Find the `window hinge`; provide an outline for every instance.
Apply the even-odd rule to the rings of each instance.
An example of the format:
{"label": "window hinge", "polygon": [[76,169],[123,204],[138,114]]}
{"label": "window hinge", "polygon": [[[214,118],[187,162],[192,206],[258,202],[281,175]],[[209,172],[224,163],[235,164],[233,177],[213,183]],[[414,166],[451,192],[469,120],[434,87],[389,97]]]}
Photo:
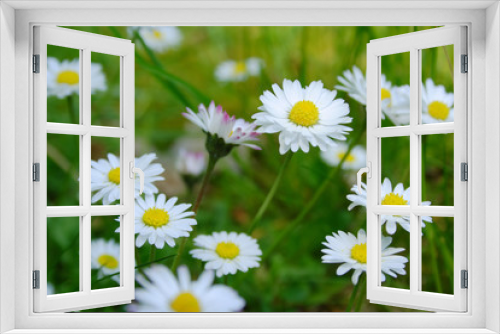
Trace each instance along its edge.
{"label": "window hinge", "polygon": [[40,271],[38,270],[34,270],[32,276],[33,283],[32,284],[33,289],[40,289]]}
{"label": "window hinge", "polygon": [[468,164],[466,163],[461,163],[461,181],[468,181]]}
{"label": "window hinge", "polygon": [[464,54],[462,54],[461,57],[461,73],[468,73],[468,56]]}
{"label": "window hinge", "polygon": [[34,182],[39,182],[40,180],[40,164],[38,163],[34,163],[32,172],[33,174],[32,178]]}
{"label": "window hinge", "polygon": [[40,73],[40,55],[38,54],[34,54],[33,57],[33,73]]}
{"label": "window hinge", "polygon": [[468,271],[466,270],[461,270],[461,288],[463,289],[467,289],[468,287]]}

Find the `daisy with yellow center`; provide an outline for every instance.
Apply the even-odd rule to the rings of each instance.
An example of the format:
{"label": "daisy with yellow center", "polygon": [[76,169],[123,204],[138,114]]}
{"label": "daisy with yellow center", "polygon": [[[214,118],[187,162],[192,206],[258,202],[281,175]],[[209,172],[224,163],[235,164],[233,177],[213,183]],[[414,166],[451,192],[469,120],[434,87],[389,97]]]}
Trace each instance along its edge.
{"label": "daisy with yellow center", "polygon": [[225,232],[215,232],[211,235],[200,235],[194,239],[194,243],[197,248],[190,252],[193,257],[202,261],[207,262],[204,269],[211,270],[215,270],[218,277],[229,274],[234,274],[238,271],[246,272],[251,268],[256,268],[260,266],[262,252],[255,239],[243,233],[238,234],[234,232],[229,233]]}
{"label": "daisy with yellow center", "polygon": [[[105,276],[114,274],[120,272],[120,244],[112,240],[97,239],[91,241],[91,268],[98,270],[98,278]],[[119,283],[119,275],[116,275],[111,278]]]}
{"label": "daisy with yellow center", "polygon": [[181,43],[183,38],[182,34],[179,28],[174,26],[153,26],[149,27],[129,27],[128,32],[131,37],[133,37],[135,32],[137,32],[143,40],[147,47],[148,47],[154,51],[162,53],[167,51],[173,49],[177,48]]}
{"label": "daisy with yellow center", "polygon": [[[367,270],[367,244],[366,232],[361,228],[356,236],[348,232],[339,231],[338,233],[333,233],[333,236],[327,236],[326,241],[322,244],[327,247],[322,250],[323,254],[322,259],[322,263],[341,263],[337,270],[337,275],[343,275],[352,269],[353,273],[351,278],[354,285],[358,283],[360,275]],[[406,275],[405,265],[408,261],[406,257],[399,255],[394,255],[405,250],[404,248],[393,248],[388,246],[392,243],[392,238],[383,236],[381,247],[381,282],[385,281],[385,274],[389,275],[395,278],[399,275]]]}
{"label": "daisy with yellow center", "polygon": [[[366,151],[363,146],[359,145],[353,147],[349,154],[346,158],[343,164],[343,168],[347,170],[358,170],[361,168],[366,166]],[[339,144],[327,150],[320,153],[320,156],[325,163],[330,166],[333,167],[337,166],[344,157],[348,149],[348,145],[344,143],[339,143]]]}
{"label": "daisy with yellow center", "polygon": [[345,135],[352,129],[344,125],[350,123],[352,119],[348,117],[349,107],[342,99],[335,99],[337,92],[323,88],[322,81],[314,81],[308,86],[302,87],[298,80],[292,81],[285,79],[283,83],[283,89],[276,84],[272,86],[273,92],[265,91],[260,98],[263,105],[258,109],[262,111],[251,116],[256,120],[255,124],[260,125],[259,131],[265,133],[279,133],[280,153],[284,154],[289,151],[295,152],[300,149],[305,152],[309,152],[309,146],[318,147],[323,151],[333,147],[339,142],[346,139]]}
{"label": "daisy with yellow center", "polygon": [[129,306],[129,311],[138,312],[237,312],[242,310],[245,305],[245,301],[241,298],[235,290],[225,285],[219,284],[213,284],[214,278],[214,271],[205,271],[199,276],[197,280],[192,280],[187,266],[180,266],[177,271],[177,277],[166,267],[162,265],[154,265],[144,270],[144,276],[140,274],[136,275],[136,280],[141,287],[136,289],[135,299],[134,303]]}
{"label": "daisy with yellow center", "polygon": [[[120,158],[110,153],[107,155],[108,159],[100,159],[97,161],[91,161],[91,189],[94,193],[92,197],[92,204],[102,200],[103,205],[109,205],[120,199],[120,185],[121,181]],[[135,166],[143,170],[145,175],[144,184],[144,193],[150,195],[158,192],[157,187],[153,185],[155,181],[165,180],[161,175],[165,170],[160,163],[152,163],[156,158],[156,154],[150,153],[135,159]],[[135,197],[139,195],[140,186],[139,179],[135,178]]]}
{"label": "daisy with yellow center", "polygon": [[[402,183],[397,184],[393,190],[391,182],[388,178],[385,178],[381,186],[381,205],[410,205],[410,187],[405,189]],[[381,215],[381,224],[385,224],[387,233],[392,235],[396,232],[398,223],[404,229],[409,232],[410,230],[410,216],[388,215]],[[347,210],[351,210],[357,206],[362,206],[366,207],[367,201],[366,184],[361,183],[361,189],[358,189],[357,185],[354,185],[351,190],[355,193],[347,195],[347,200],[348,198],[351,202]],[[422,228],[424,228],[426,223],[432,223],[432,217],[426,216],[421,216],[422,222]],[[430,201],[425,201],[420,204],[426,206],[432,205]]]}
{"label": "daisy with yellow center", "polygon": [[428,78],[422,86],[422,123],[427,124],[432,123],[453,122],[454,118],[454,111],[453,107],[454,101],[454,93],[447,93],[443,85],[435,85],[432,79]]}
{"label": "daisy with yellow center", "polygon": [[[390,81],[387,80],[383,73],[381,76],[381,89],[380,96],[381,100],[382,118],[388,117],[395,125],[409,125],[410,94],[410,90],[409,85],[397,86],[392,85]],[[336,89],[347,92],[351,98],[355,100],[364,106],[367,104],[367,85],[365,76],[359,68],[355,66],[353,66],[352,70],[347,70],[343,72],[343,76],[339,76],[337,77],[340,84],[335,86]]]}
{"label": "daisy with yellow center", "polygon": [[244,81],[251,77],[259,76],[261,71],[264,66],[264,63],[262,59],[254,57],[253,57],[238,61],[232,60],[226,60],[219,64],[215,70],[215,76],[218,81],[223,82],[239,82]]}
{"label": "daisy with yellow center", "polygon": [[181,237],[188,237],[192,230],[192,226],[198,224],[193,217],[195,212],[186,211],[192,204],[176,204],[178,198],[172,197],[167,202],[165,194],[159,194],[156,199],[154,195],[146,195],[144,200],[141,196],[136,198],[135,213],[135,233],[138,234],[136,241],[136,247],[142,247],[147,242],[159,249],[163,248],[165,243],[171,247],[175,247],[175,239]]}
{"label": "daisy with yellow center", "polygon": [[[79,94],[80,86],[79,88],[80,78],[79,72],[80,68],[79,59],[67,60],[67,59],[60,61],[58,59],[51,57],[47,57],[47,96],[55,96],[60,99],[73,94]],[[93,94],[99,91],[105,91],[107,88],[106,79],[104,74],[102,65],[98,63],[91,63],[91,93]]]}

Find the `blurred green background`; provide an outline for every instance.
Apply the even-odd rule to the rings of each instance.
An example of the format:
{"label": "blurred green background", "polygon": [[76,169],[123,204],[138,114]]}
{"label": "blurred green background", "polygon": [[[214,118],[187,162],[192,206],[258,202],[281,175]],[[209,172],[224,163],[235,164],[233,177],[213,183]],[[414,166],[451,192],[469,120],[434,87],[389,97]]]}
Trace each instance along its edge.
{"label": "blurred green background", "polygon": [[[166,170],[163,175],[167,180],[154,183],[166,196],[178,196],[181,202],[193,202],[199,186],[187,187],[175,169],[175,150],[186,144],[203,149],[204,135],[181,116],[187,105],[193,109],[199,104],[213,100],[231,114],[249,121],[260,105],[259,96],[274,83],[282,84],[283,79],[298,79],[305,85],[320,79],[329,90],[339,83],[336,77],[356,64],[364,73],[366,68],[366,44],[371,40],[431,28],[427,27],[180,27],[183,39],[178,47],[161,53],[148,50],[136,39],[135,95],[136,157],[153,151]],[[334,180],[306,218],[279,246],[261,267],[229,277],[228,282],[246,301],[245,312],[344,312],[353,291],[350,272],[342,276],[335,275],[338,265],[320,263],[325,236],[340,230],[356,234],[360,228],[366,229],[366,210],[358,207],[349,212],[346,197],[355,181],[355,171],[345,170]],[[283,159],[278,152],[278,135],[262,135],[259,144],[264,150],[236,149],[218,165],[198,214],[195,234],[208,234],[221,230],[245,232],[275,179]],[[275,238],[299,213],[331,169],[320,159],[318,148],[308,153],[295,153],[271,206],[252,235],[265,253]],[[424,230],[422,284],[425,291],[453,293],[453,219],[438,218]],[[48,223],[48,257],[56,260],[49,262],[48,280],[57,292],[78,291],[78,249],[73,240],[78,240],[77,218],[56,218]],[[78,205],[78,138],[60,140],[63,135],[48,135],[48,205]],[[440,205],[453,205],[453,135],[440,135],[425,139],[423,154],[424,199]],[[119,78],[119,63],[114,56],[92,54],[92,62],[102,63],[109,89],[92,95],[92,124],[97,125],[116,125],[118,120]],[[409,146],[407,138],[392,138],[382,145],[382,177],[389,177],[394,185],[400,182],[409,187]],[[215,68],[226,59],[243,60],[249,57],[262,58],[265,65],[260,75],[241,82],[218,83],[214,75]],[[435,48],[423,52],[422,78],[432,77],[434,81],[452,92],[453,84],[449,68],[450,48]],[[71,122],[71,117],[77,117],[78,97],[74,94],[71,99],[48,98],[49,121]],[[409,57],[395,55],[393,61],[383,62],[383,72],[394,85],[409,84]],[[365,108],[342,91],[337,94],[350,104],[353,131],[348,137],[348,143],[365,131]],[[94,217],[92,236],[118,240],[115,231],[119,224],[106,217]],[[105,158],[108,152],[119,153],[119,142],[96,138],[92,143],[92,159]],[[73,29],[104,35],[132,39],[125,27],[67,27]],[[181,261],[190,268],[194,278],[202,272],[203,262],[191,258],[187,251],[193,247],[191,239]],[[399,255],[409,256],[409,234],[398,226],[392,246],[407,249]],[[360,311],[409,311],[404,309],[371,304],[363,296],[360,303]],[[155,254],[160,263],[170,266],[177,249],[166,246]],[[78,57],[74,50],[52,47],[48,55],[63,60]],[[408,274],[395,279],[389,278],[385,285],[403,288],[409,288]],[[145,263],[149,260],[150,248],[148,242],[141,248],[136,248],[138,263]],[[93,289],[116,286],[111,279],[98,280],[93,271]],[[124,312],[125,306],[114,306],[90,311]],[[360,144],[365,145],[365,136],[361,134]]]}

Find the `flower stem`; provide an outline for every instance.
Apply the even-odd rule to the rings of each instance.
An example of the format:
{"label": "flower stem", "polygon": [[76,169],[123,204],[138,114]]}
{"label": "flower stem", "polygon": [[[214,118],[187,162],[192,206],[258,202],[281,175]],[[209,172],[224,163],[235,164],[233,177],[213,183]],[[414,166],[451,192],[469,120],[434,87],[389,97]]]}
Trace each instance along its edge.
{"label": "flower stem", "polygon": [[360,289],[361,289],[359,294],[358,299],[356,303],[355,312],[359,312],[360,311],[364,301],[366,298],[366,276],[364,275],[363,274],[358,283],[361,287]]}
{"label": "flower stem", "polygon": [[311,200],[304,206],[302,210],[297,216],[285,229],[278,237],[274,239],[274,242],[268,250],[263,254],[262,263],[266,260],[278,245],[303,221],[305,217],[311,210],[330,184],[331,180],[335,179],[340,172],[345,161],[354,147],[361,139],[365,131],[366,130],[362,130],[358,135],[351,143],[348,148],[348,149],[339,163],[336,168],[333,168],[316,191],[313,196]]}
{"label": "flower stem", "polygon": [[75,110],[73,100],[73,94],[71,94],[67,96],[67,98],[68,110],[70,118],[70,122],[74,124],[78,124],[79,122],[79,120],[75,119]]}
{"label": "flower stem", "polygon": [[[193,212],[196,214],[203,198],[207,186],[214,169],[215,165],[219,158],[210,154],[207,169],[205,173],[201,188],[198,194],[197,199],[193,208]],[[189,237],[184,237],[180,242],[178,251],[175,257],[171,269],[174,273],[179,264],[187,242]]]}
{"label": "flower stem", "polygon": [[150,254],[149,261],[152,262],[156,259],[156,246],[154,245],[150,245]]}
{"label": "flower stem", "polygon": [[348,305],[346,309],[346,312],[351,312],[352,308],[354,304],[354,302],[356,298],[357,293],[361,284],[361,283],[359,280],[358,282],[355,286],[352,292],[349,300]]}
{"label": "flower stem", "polygon": [[253,219],[247,233],[249,235],[253,232],[257,225],[257,224],[261,219],[263,215],[266,211],[278,188],[282,178],[285,170],[289,163],[293,154],[290,150],[285,156],[285,158],[281,166],[277,176],[270,190]]}

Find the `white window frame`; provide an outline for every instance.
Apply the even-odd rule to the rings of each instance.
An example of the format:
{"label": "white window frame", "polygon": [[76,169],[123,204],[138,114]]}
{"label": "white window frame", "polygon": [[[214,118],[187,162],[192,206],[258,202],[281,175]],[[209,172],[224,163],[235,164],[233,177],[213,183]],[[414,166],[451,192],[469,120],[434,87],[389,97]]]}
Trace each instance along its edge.
{"label": "white window frame", "polygon": [[[282,1],[223,3],[213,1],[200,3],[192,2],[124,2],[120,3],[85,1],[70,3],[6,1],[0,5],[0,28],[0,68],[2,72],[0,87],[2,98],[0,102],[0,180],[2,184],[0,191],[0,232],[1,244],[0,253],[1,331],[16,329],[11,333],[35,333],[44,328],[51,332],[72,333],[78,328],[90,333],[115,332],[144,333],[148,327],[166,333],[185,332],[236,332],[236,328],[251,328],[253,332],[306,332],[415,333],[417,328],[423,333],[491,333],[500,331],[498,315],[500,309],[499,282],[500,260],[493,255],[487,266],[484,260],[486,253],[499,255],[500,231],[497,223],[500,219],[500,176],[498,172],[500,136],[498,132],[500,101],[500,13],[498,3],[469,1],[454,3],[437,1],[420,3],[372,1],[368,9],[366,2],[339,1],[333,2],[297,1],[289,4]],[[470,71],[468,99],[470,112],[468,123],[470,161],[469,220],[474,228],[469,227],[469,287],[468,291],[469,311],[465,313],[390,313],[332,314],[328,313],[292,314],[128,314],[33,314],[31,279],[32,211],[30,174],[32,150],[32,100],[25,98],[33,93],[30,72],[32,36],[32,27],[36,24],[73,25],[355,25],[401,25],[422,26],[452,24],[466,24],[469,28],[469,42]],[[462,9],[448,8],[454,5],[462,5]],[[16,78],[14,88],[8,78]],[[119,9],[120,5],[136,9]],[[12,199],[11,189],[15,189],[15,198]],[[57,10],[62,5],[70,8]],[[136,10],[149,7],[154,9]]]}
{"label": "white window frame", "polygon": [[[34,241],[33,269],[39,271],[39,289],[34,289],[34,312],[67,311],[87,309],[103,306],[130,303],[134,296],[135,287],[134,268],[135,263],[134,256],[135,249],[134,192],[135,181],[133,172],[135,149],[135,127],[134,98],[135,90],[134,69],[135,49],[130,40],[121,39],[56,27],[36,26],[34,30],[34,54],[39,54],[39,73],[33,74],[34,94],[33,98],[34,114],[34,162],[39,164],[39,180],[33,184],[34,217],[33,221]],[[78,124],[70,124],[47,122],[47,44],[78,50],[80,67],[79,113],[80,117]],[[47,295],[47,217],[76,217],[79,221],[79,291],[59,294]],[[77,135],[79,139],[79,206],[47,206],[47,134]],[[119,287],[105,289],[93,290],[91,285],[91,221],[94,216],[120,216],[120,248]],[[92,52],[116,56],[119,60],[120,76],[120,107],[117,111],[120,121],[118,126],[110,127],[91,124],[91,56]],[[120,141],[120,203],[113,205],[91,205],[91,140],[100,137],[115,138]]]}
{"label": "white window frame", "polygon": [[[461,55],[467,55],[466,27],[457,25],[432,29],[374,40],[367,45],[367,163],[371,168],[367,182],[367,245],[368,249],[367,290],[367,298],[374,303],[398,306],[410,306],[415,309],[464,312],[467,308],[467,290],[461,287],[461,270],[467,270],[467,238],[466,234],[467,220],[467,182],[461,180],[461,163],[467,163],[467,134],[466,127],[467,105],[467,73],[462,73],[461,62]],[[453,73],[454,103],[454,121],[449,123],[423,124],[421,120],[422,100],[422,67],[429,64],[422,64],[422,50],[439,47],[452,44],[454,55]],[[454,268],[452,273],[448,273],[453,277],[453,294],[447,294],[422,291],[422,230],[420,220],[422,216],[439,217],[453,217]],[[452,164],[454,172],[454,206],[422,206],[422,161],[422,135],[449,134],[454,134],[454,158]],[[382,234],[380,218],[383,213],[410,216],[410,259],[409,272],[410,284],[409,289],[398,289],[381,286],[381,246]],[[382,114],[380,92],[381,90],[382,56],[409,52],[410,60],[410,97],[409,124],[403,126],[381,127]],[[409,138],[411,202],[409,206],[393,206],[381,205],[382,163],[381,158],[382,138]]]}

